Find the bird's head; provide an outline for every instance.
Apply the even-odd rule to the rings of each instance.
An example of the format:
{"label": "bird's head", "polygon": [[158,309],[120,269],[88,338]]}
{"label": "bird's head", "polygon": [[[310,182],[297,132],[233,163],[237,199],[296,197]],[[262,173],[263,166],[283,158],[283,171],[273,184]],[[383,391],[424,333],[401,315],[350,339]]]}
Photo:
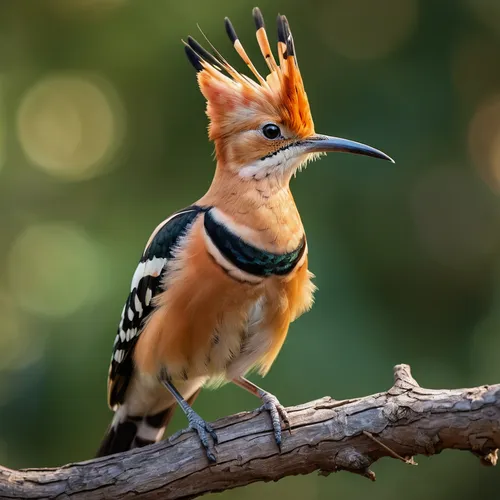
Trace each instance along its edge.
{"label": "bird's head", "polygon": [[341,151],[375,157],[392,161],[386,154],[369,146],[345,139],[316,134],[307,97],[299,68],[293,39],[286,16],[278,15],[277,21],[278,41],[277,45],[278,61],[274,58],[265,29],[262,14],[256,7],[253,11],[258,44],[269,69],[269,74],[264,78],[257,70],[244,49],[229,19],[225,19],[226,31],[236,51],[251,71],[256,80],[238,72],[212,47],[215,53],[211,54],[190,36],[185,44],[186,55],[197,71],[198,82],[202,93],[207,101],[207,114],[210,120],[209,137],[215,142],[217,159],[221,168],[229,169],[244,179],[263,179],[270,176],[287,179],[302,165],[324,153]]}

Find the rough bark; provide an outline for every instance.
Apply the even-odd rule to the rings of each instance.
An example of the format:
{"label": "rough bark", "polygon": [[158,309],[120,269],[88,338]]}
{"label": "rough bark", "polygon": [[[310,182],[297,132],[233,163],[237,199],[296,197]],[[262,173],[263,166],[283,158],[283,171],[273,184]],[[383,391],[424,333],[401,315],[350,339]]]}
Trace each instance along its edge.
{"label": "rough bark", "polygon": [[113,456],[68,465],[54,469],[32,469],[15,471],[0,467],[0,499],[45,499],[66,498],[91,500],[98,499],[188,499],[207,493],[239,487],[258,481],[275,481],[285,476],[310,473],[316,470],[323,474],[344,470],[360,474],[374,480],[376,475],[368,468],[379,458],[389,456],[413,465],[413,455],[434,455],[445,449],[467,450],[478,456],[484,465],[495,465],[500,444],[500,384],[457,390],[434,390],[421,388],[413,378],[407,365],[399,365],[394,368],[395,384],[389,391],[354,400],[336,401],[328,397],[287,409],[292,425],[292,434],[285,433],[281,454],[274,443],[269,415],[255,412],[243,413],[218,420],[214,424],[220,439],[217,449],[218,463],[210,465],[193,432],[187,432],[152,446]]}

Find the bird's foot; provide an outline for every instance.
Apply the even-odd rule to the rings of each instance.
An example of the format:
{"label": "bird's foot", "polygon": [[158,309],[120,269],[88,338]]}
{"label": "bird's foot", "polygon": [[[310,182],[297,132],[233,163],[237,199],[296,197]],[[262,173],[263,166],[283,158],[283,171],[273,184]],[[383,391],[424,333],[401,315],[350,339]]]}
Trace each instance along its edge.
{"label": "bird's foot", "polygon": [[291,427],[287,412],[276,397],[272,394],[262,390],[259,390],[259,396],[264,404],[259,408],[259,412],[268,411],[270,415],[273,427],[275,440],[281,452],[282,434],[282,428],[281,426],[282,422],[287,430],[291,433]]}
{"label": "bird's foot", "polygon": [[189,423],[189,428],[197,432],[197,434],[201,443],[205,449],[207,457],[210,462],[216,462],[216,457],[214,453],[210,450],[208,435],[210,435],[213,441],[214,445],[218,444],[218,437],[215,431],[210,424],[209,424],[204,420],[191,408],[189,408],[186,413],[187,418]]}

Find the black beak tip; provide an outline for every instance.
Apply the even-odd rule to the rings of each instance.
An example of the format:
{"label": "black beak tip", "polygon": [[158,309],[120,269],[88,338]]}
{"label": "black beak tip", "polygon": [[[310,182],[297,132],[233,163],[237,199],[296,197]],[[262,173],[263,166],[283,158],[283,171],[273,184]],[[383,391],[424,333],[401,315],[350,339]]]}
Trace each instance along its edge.
{"label": "black beak tip", "polygon": [[368,151],[364,151],[359,154],[361,154],[386,161],[388,161],[393,164],[395,164],[396,163],[394,159],[382,151],[372,148],[371,147]]}
{"label": "black beak tip", "polygon": [[388,161],[393,164],[395,164],[396,163],[394,159],[382,151],[374,148],[369,148],[368,150],[360,154],[365,154],[372,157],[386,161]]}

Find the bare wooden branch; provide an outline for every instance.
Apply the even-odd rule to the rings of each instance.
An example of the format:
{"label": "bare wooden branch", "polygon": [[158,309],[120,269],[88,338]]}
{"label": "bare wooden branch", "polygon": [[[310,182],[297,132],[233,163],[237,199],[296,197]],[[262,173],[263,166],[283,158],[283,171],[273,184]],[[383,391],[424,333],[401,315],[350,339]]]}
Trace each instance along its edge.
{"label": "bare wooden branch", "polygon": [[64,466],[56,469],[32,469],[16,471],[0,467],[0,499],[45,499],[66,498],[91,500],[132,498],[146,500],[161,498],[167,500],[193,498],[207,492],[221,491],[246,485],[258,481],[275,481],[288,475],[307,474],[317,470],[324,475],[341,470],[356,472],[374,481],[375,477],[369,466],[383,456],[397,458],[411,465],[414,454],[433,455],[444,449],[468,450],[478,456],[484,465],[495,465],[500,444],[500,384],[459,390],[434,390],[421,388],[413,378],[408,365],[399,365],[394,368],[395,384],[389,391],[354,400],[336,401],[328,397],[288,409],[292,426],[292,435],[285,433],[281,455],[277,449],[272,436],[270,420],[268,414],[244,413],[221,419],[214,423],[221,441],[217,448],[218,462],[211,466],[192,431],[149,447],[117,455]]}

